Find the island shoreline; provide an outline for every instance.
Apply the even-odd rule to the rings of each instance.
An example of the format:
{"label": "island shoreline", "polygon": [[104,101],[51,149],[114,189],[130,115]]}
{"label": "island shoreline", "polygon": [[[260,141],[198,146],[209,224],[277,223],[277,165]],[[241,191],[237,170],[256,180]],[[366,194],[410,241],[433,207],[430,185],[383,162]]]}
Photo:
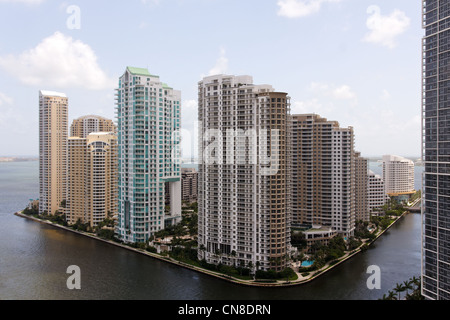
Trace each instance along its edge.
{"label": "island shoreline", "polygon": [[[347,254],[337,262],[332,265],[327,265],[321,269],[313,271],[316,273],[311,277],[306,279],[296,280],[270,283],[264,282],[256,282],[253,280],[242,280],[231,277],[212,271],[194,266],[168,257],[164,257],[158,254],[152,253],[142,249],[135,248],[110,240],[104,239],[92,234],[79,231],[45,220],[26,215],[21,212],[17,212],[13,215],[23,218],[67,231],[96,240],[141,254],[151,258],[193,271],[235,284],[249,287],[268,288],[285,288],[299,286],[307,284],[317,279],[321,276],[332,270],[343,263],[348,261],[355,256],[363,252],[360,247]],[[369,247],[373,244],[394,225],[409,213],[406,211],[400,216],[396,217],[395,221],[391,223],[388,227],[376,236],[377,237],[367,244]],[[296,274],[301,278],[300,272]]]}

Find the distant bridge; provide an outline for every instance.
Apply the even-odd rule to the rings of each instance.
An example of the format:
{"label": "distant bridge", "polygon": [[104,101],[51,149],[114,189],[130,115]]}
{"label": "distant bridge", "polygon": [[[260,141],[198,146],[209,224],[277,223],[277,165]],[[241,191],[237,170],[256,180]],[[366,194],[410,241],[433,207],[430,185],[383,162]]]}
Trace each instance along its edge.
{"label": "distant bridge", "polygon": [[422,209],[421,202],[416,203],[413,207],[407,208],[408,211],[412,213],[421,213],[422,211]]}

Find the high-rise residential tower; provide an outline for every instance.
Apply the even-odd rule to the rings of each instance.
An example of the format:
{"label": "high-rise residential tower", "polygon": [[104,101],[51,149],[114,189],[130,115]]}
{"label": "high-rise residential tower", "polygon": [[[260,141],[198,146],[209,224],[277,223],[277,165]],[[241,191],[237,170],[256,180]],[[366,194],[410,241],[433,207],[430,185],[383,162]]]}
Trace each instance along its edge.
{"label": "high-rise residential tower", "polygon": [[204,78],[198,85],[199,121],[199,172],[198,191],[199,223],[198,239],[199,247],[199,259],[206,259],[208,263],[242,266],[264,270],[280,271],[287,266],[286,257],[290,249],[290,169],[289,128],[290,98],[286,93],[277,92],[269,85],[254,85],[252,77],[246,76],[217,75]]}
{"label": "high-rise residential tower", "polygon": [[55,212],[63,209],[63,203],[66,199],[66,181],[67,159],[68,119],[68,99],[65,94],[51,91],[40,91],[39,100],[39,213],[55,214]]}
{"label": "high-rise residential tower", "polygon": [[183,168],[181,169],[182,177],[182,201],[190,203],[195,202],[198,200],[198,190],[197,192],[198,184],[198,171],[193,168]]}
{"label": "high-rise residential tower", "polygon": [[368,176],[369,166],[368,159],[361,156],[361,152],[355,152],[354,158],[355,160],[355,212],[357,221],[363,221],[367,222],[370,221],[370,215],[368,199],[368,190],[369,192],[368,184],[369,174]]}
{"label": "high-rise residential tower", "polygon": [[381,176],[376,174],[372,171],[369,170],[368,175],[368,195],[367,200],[370,214],[377,214],[387,202],[388,197],[385,190],[385,185],[383,180]]}
{"label": "high-rise residential tower", "polygon": [[423,24],[425,35],[422,42],[423,54],[423,64],[421,69],[423,73],[423,95],[422,100],[423,110],[423,141],[422,158],[425,168],[423,184],[423,222],[422,285],[422,293],[426,298],[436,300],[450,300],[450,95],[450,74],[449,70],[450,58],[448,51],[448,44],[450,40],[450,2],[446,0],[424,0],[422,4]]}
{"label": "high-rise residential tower", "polygon": [[[170,220],[169,225],[181,221],[181,176],[179,158],[179,139],[181,103],[181,93],[162,82],[158,76],[150,74],[147,69],[128,67],[120,78],[117,93],[117,115],[119,154],[119,199],[117,237],[127,243],[146,242],[156,232],[164,229],[166,220]],[[169,215],[165,214],[165,184],[169,184],[170,196],[170,206]]]}
{"label": "high-rise residential tower", "polygon": [[75,224],[79,220],[83,223],[95,227],[106,218],[113,218],[117,213],[117,191],[118,187],[117,148],[117,136],[112,132],[100,132],[98,133],[90,133],[86,138],[72,137],[68,138],[68,160],[67,183],[66,219],[69,224]]}
{"label": "high-rise residential tower", "polygon": [[400,156],[390,155],[385,155],[383,158],[383,179],[385,183],[386,193],[391,197],[397,198],[399,200],[408,200],[410,196],[415,193],[415,166],[413,161]]}
{"label": "high-rise residential tower", "polygon": [[87,115],[89,116],[84,116],[77,119],[73,120],[70,130],[70,136],[73,137],[86,138],[90,133],[103,132],[109,132],[116,133],[117,128],[112,120],[100,116],[92,115]]}
{"label": "high-rise residential tower", "polygon": [[293,224],[300,226],[320,226],[329,228],[342,235],[348,237],[354,234],[356,218],[355,209],[355,184],[354,135],[352,127],[341,128],[338,122],[331,121],[314,114],[304,114],[302,115],[292,115],[292,188]]}

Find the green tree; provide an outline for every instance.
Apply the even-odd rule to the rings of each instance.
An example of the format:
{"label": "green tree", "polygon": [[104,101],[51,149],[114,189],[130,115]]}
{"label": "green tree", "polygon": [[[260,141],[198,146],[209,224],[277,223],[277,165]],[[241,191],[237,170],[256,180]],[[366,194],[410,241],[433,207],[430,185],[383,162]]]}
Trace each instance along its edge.
{"label": "green tree", "polygon": [[391,291],[388,291],[388,295],[386,295],[388,296],[384,295],[384,299],[382,300],[397,300],[397,298],[395,292]]}
{"label": "green tree", "polygon": [[397,284],[395,288],[394,287],[394,291],[398,294],[398,300],[401,300],[401,293],[405,291],[405,289],[403,285],[401,284]]}
{"label": "green tree", "polygon": [[412,281],[413,280],[408,280],[410,281],[404,281],[403,283],[403,287],[406,292],[406,297],[408,294],[408,290],[413,290]]}
{"label": "green tree", "polygon": [[303,249],[306,248],[307,244],[306,238],[303,232],[292,231],[291,238],[291,245],[299,249]]}

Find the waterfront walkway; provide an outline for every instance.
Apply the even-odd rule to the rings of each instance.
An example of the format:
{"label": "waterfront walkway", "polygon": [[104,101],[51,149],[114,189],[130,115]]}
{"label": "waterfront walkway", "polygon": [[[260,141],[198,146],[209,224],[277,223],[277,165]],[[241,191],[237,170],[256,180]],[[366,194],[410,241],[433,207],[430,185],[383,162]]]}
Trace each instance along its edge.
{"label": "waterfront walkway", "polygon": [[359,248],[347,253],[336,262],[331,265],[329,263],[319,270],[308,272],[308,276],[302,276],[302,273],[297,273],[298,279],[290,281],[282,280],[271,282],[266,282],[251,280],[245,280],[232,277],[227,275],[202,268],[179,261],[169,257],[154,253],[149,252],[143,249],[135,248],[113,241],[100,238],[93,234],[75,230],[49,221],[40,219],[26,215],[21,212],[18,212],[14,215],[59,228],[116,246],[166,262],[179,266],[233,283],[241,285],[257,287],[283,287],[303,285],[316,279],[320,276],[336,267],[361,252],[361,248],[366,244],[369,245],[373,243],[396,223],[401,218],[406,214],[406,212],[401,216],[396,218],[394,222],[389,227],[377,234],[377,237],[369,243],[364,242]]}

